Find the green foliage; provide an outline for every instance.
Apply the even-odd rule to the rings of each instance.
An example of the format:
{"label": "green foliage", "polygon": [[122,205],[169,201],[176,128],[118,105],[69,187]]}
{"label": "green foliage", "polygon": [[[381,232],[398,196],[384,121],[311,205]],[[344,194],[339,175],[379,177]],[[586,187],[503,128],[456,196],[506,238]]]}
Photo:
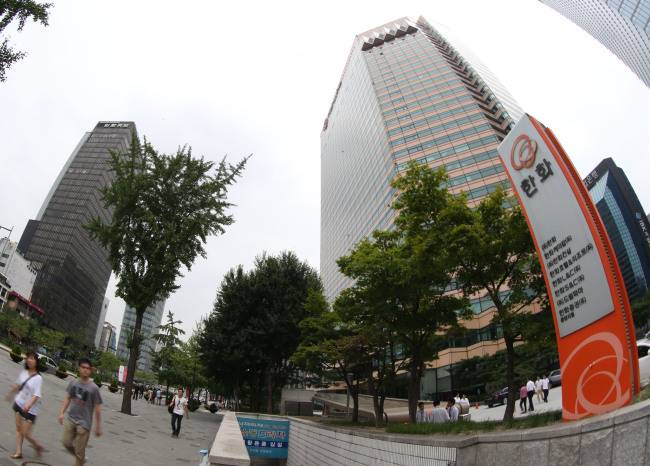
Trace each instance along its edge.
{"label": "green foliage", "polygon": [[638,328],[647,328],[648,321],[650,318],[650,290],[644,296],[638,299],[633,303],[631,305],[632,314],[635,325]]}
{"label": "green foliage", "polygon": [[20,356],[21,355],[22,355],[24,351],[22,347],[19,345],[14,345],[12,348],[12,353],[13,353]]}
{"label": "green foliage", "polygon": [[58,362],[58,370],[62,372],[67,372],[68,368],[68,367],[65,363],[61,362]]}
{"label": "green foliage", "polygon": [[550,332],[535,334],[530,332],[532,305],[548,307],[545,284],[535,247],[523,214],[515,199],[509,198],[507,190],[500,188],[487,196],[474,208],[463,202],[459,202],[454,210],[449,212],[447,220],[452,227],[449,233],[448,250],[457,257],[459,266],[456,272],[457,279],[465,296],[489,296],[496,307],[491,322],[501,327],[506,348],[506,372],[510,394],[504,420],[511,419],[514,411],[517,383],[514,372],[516,360],[515,343],[524,341],[526,334],[541,342],[544,335],[544,343],[555,346],[555,339]]}
{"label": "green foliage", "polygon": [[218,411],[218,405],[217,407],[216,403],[212,403],[214,404],[210,404],[207,409],[212,413],[214,414],[215,413]]}
{"label": "green foliage", "polygon": [[65,339],[65,335],[61,332],[45,327],[41,327],[36,330],[35,335],[35,340],[39,342],[41,346],[47,347],[50,351],[55,351],[63,349]]}
{"label": "green foliage", "polygon": [[391,186],[399,193],[391,208],[398,212],[394,231],[375,231],[371,238],[363,238],[348,255],[336,261],[342,273],[356,283],[337,298],[337,303],[345,302],[344,308],[349,310],[356,323],[369,328],[387,329],[393,344],[401,348],[403,358],[408,362],[403,366],[409,373],[408,399],[410,420],[414,424],[422,374],[426,363],[436,357],[439,340],[446,334],[458,333],[463,328],[458,319],[470,316],[467,299],[445,292],[452,286],[454,273],[458,266],[457,258],[448,248],[451,225],[446,221],[455,209],[465,201],[463,197],[456,198],[445,189],[448,178],[443,169],[437,171],[412,163],[406,173],[392,181]]}
{"label": "green foliage", "polygon": [[189,401],[188,399],[188,410],[192,412],[196,411],[199,408],[200,404],[199,400],[194,399],[190,399]]}
{"label": "green foliage", "polygon": [[38,361],[38,371],[41,372],[46,372],[48,371],[48,367],[44,358],[39,358]]}
{"label": "green foliage", "polygon": [[102,386],[102,379],[100,375],[99,374],[94,377],[93,381],[100,389]]}
{"label": "green foliage", "polygon": [[[17,31],[21,31],[30,16],[34,22],[39,22],[44,26],[48,26],[49,14],[48,9],[54,4],[50,3],[38,3],[32,0],[6,0],[0,2],[0,34],[14,19],[18,19]],[[6,81],[6,71],[16,62],[25,57],[25,52],[17,52],[9,45],[8,38],[5,37],[0,45],[0,82]]]}
{"label": "green foliage", "polygon": [[121,364],[121,362],[116,355],[109,351],[101,353],[98,359],[97,365],[97,369],[99,373],[106,377],[111,377],[114,373],[118,371]]}
{"label": "green foliage", "polygon": [[386,425],[386,433],[399,434],[424,435],[439,435],[460,434],[470,432],[490,432],[495,430],[500,423],[493,421],[470,422],[461,421],[457,422],[449,422],[442,424],[425,423],[417,424],[413,424],[390,423]]}
{"label": "green foliage", "polygon": [[[501,350],[492,355],[478,356],[460,361],[454,365],[451,371],[454,382],[454,391],[470,393],[476,392],[476,388],[481,388],[483,393],[480,398],[481,402],[486,395],[508,386],[508,380],[506,371],[507,361],[506,350]],[[534,380],[537,375],[541,376],[559,367],[559,362],[557,348],[551,345],[541,346],[528,343],[514,347],[515,363],[514,369],[515,377],[519,387],[530,377]]]}
{"label": "green foliage", "polygon": [[[97,216],[86,226],[92,238],[108,250],[108,260],[118,279],[116,294],[136,311],[135,335],[140,331],[144,312],[151,305],[166,298],[180,286],[175,283],[183,268],[190,269],[197,256],[206,257],[204,246],[208,236],[221,234],[234,219],[225,212],[232,205],[226,201],[227,188],[233,184],[243,171],[247,158],[233,166],[223,160],[215,166],[214,162],[193,158],[190,149],[179,148],[175,155],[159,154],[145,139],[142,145],[134,131],[127,154],[111,152],[110,170],[113,177],[113,182],[102,189],[104,207],[114,210],[111,224],[106,224]],[[126,386],[126,393],[131,389],[139,347],[138,339],[134,339],[131,350]],[[130,399],[125,392],[121,411],[130,414]]]}
{"label": "green foliage", "polygon": [[293,252],[284,252],[277,256],[261,255],[256,258],[254,270],[247,272],[240,266],[229,271],[224,277],[217,295],[213,312],[205,321],[204,330],[197,335],[198,352],[205,366],[205,376],[218,381],[227,389],[235,392],[235,398],[241,398],[239,391],[245,386],[249,390],[253,410],[258,412],[263,396],[267,398],[267,412],[272,398],[278,395],[280,388],[288,383],[295,368],[290,359],[302,338],[299,322],[309,315],[303,304],[307,299],[310,291],[322,289],[318,273],[305,262],[300,261]]}

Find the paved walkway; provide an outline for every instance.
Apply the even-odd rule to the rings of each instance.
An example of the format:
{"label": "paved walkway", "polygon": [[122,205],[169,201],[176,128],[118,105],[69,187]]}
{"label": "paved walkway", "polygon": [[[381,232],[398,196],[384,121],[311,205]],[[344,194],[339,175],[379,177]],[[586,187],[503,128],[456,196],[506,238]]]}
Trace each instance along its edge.
{"label": "paved walkway", "polygon": [[[470,406],[471,421],[484,421],[489,420],[498,421],[502,421],[505,411],[505,406],[496,406],[492,408],[488,408],[486,404],[481,404],[477,410],[474,404]],[[384,406],[384,410],[387,414],[390,420],[397,422],[405,422],[408,418],[408,404],[407,400],[397,399],[386,399]],[[562,410],[562,394],[561,387],[556,387],[549,390],[548,403],[538,403],[535,395],[533,405],[535,409],[534,413],[538,413],[546,411]],[[315,401],[327,404],[331,407],[335,407],[345,412],[346,404],[346,395],[326,392],[319,392],[315,397]],[[364,395],[359,395],[359,401],[360,415],[369,418],[374,418],[374,410],[372,402],[372,397]],[[530,413],[522,413],[519,408],[519,401],[517,400],[516,405],[515,418],[527,416]],[[425,410],[432,409],[432,401],[425,401]],[[350,399],[350,411],[352,411],[352,402]]]}
{"label": "paved walkway", "polygon": [[[189,414],[189,419],[183,419],[180,437],[176,439],[171,437],[170,417],[165,406],[150,405],[143,400],[132,400],[132,417],[119,413],[122,395],[110,393],[105,386],[100,391],[103,399],[102,412],[102,436],[97,437],[92,433],[86,451],[87,465],[129,466],[134,465],[172,465],[176,464],[199,465],[203,457],[199,450],[209,450],[220,425],[221,415],[197,411]],[[4,403],[4,415],[0,416],[0,466],[23,464],[74,465],[74,458],[60,445],[63,428],[58,422],[58,415],[69,379],[62,380],[48,373],[43,375],[43,395],[38,417],[32,433],[45,448],[43,456],[40,460],[36,458],[31,443],[24,441],[23,460],[13,460],[8,457],[15,452],[15,423],[11,403]],[[11,360],[6,352],[0,350],[0,400],[14,383],[22,367]]]}

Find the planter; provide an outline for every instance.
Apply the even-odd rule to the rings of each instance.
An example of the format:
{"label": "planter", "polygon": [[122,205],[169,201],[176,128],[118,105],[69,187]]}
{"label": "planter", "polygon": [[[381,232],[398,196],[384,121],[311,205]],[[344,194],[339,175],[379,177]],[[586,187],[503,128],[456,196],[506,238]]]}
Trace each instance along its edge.
{"label": "planter", "polygon": [[15,362],[18,363],[22,362],[24,358],[23,357],[22,355],[19,355],[12,352],[9,353],[11,359]]}
{"label": "planter", "polygon": [[118,387],[108,386],[108,390],[112,393],[114,393],[118,392],[119,388]]}
{"label": "planter", "polygon": [[67,378],[69,374],[67,372],[63,372],[58,370],[56,372],[56,376],[62,379],[63,379]]}

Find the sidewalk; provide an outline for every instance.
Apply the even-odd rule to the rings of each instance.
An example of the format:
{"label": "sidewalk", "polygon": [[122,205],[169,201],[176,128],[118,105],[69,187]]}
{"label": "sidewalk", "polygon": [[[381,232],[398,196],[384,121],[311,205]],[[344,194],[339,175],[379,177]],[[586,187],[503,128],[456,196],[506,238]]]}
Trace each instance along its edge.
{"label": "sidewalk", "polygon": [[[150,405],[143,400],[132,400],[132,417],[119,413],[123,395],[110,393],[105,386],[100,392],[104,401],[101,410],[102,437],[96,437],[93,430],[86,451],[87,465],[127,466],[132,465],[169,465],[178,464],[199,465],[203,456],[198,451],[209,449],[219,428],[222,415],[198,411],[189,414],[189,419],[183,418],[179,439],[171,438],[171,421],[166,406]],[[62,380],[47,372],[43,376],[43,393],[37,421],[32,432],[34,436],[45,448],[42,459],[37,459],[29,442],[24,441],[22,460],[13,460],[8,457],[16,451],[14,414],[8,401],[4,403],[4,415],[0,417],[0,466],[17,465],[33,461],[51,465],[74,465],[74,458],[61,446],[62,426],[57,422],[58,415],[70,377]],[[13,384],[23,366],[14,363],[4,351],[0,351],[0,395],[4,396]]]}

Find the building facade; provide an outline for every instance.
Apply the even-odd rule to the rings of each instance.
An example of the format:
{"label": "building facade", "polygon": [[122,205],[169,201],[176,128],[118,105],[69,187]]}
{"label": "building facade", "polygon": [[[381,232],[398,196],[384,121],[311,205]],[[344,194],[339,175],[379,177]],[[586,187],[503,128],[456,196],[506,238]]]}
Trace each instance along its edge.
{"label": "building facade", "polygon": [[109,351],[116,355],[117,349],[117,328],[108,322],[103,322],[102,330],[99,343],[98,348],[103,351]]}
{"label": "building facade", "polygon": [[4,238],[0,240],[0,273],[6,277],[11,290],[29,299],[35,281],[38,273],[32,268],[29,261],[24,258],[17,248],[17,243],[9,240],[9,238]]}
{"label": "building facade", "polygon": [[606,158],[584,179],[585,183],[602,219],[615,252],[623,278],[630,303],[644,296],[650,287],[650,224],[637,196],[623,170],[617,166],[611,158]]}
{"label": "building facade", "polygon": [[543,3],[554,9],[590,34],[619,58],[650,88],[650,0],[539,0]]}
{"label": "building facade", "polygon": [[[358,35],[355,39],[321,133],[321,275],[328,300],[333,301],[351,282],[339,272],[335,261],[346,254],[359,241],[377,229],[386,230],[392,228],[394,213],[389,207],[395,193],[389,183],[413,160],[434,167],[445,166],[449,177],[449,189],[455,194],[465,191],[473,204],[499,186],[510,187],[496,148],[523,113],[512,97],[482,63],[450,32],[420,17],[417,21],[403,18]],[[452,364],[468,357],[487,354],[503,348],[498,329],[491,324],[494,308],[490,299],[478,297],[472,301],[476,316],[467,326],[469,330],[465,338],[443,351],[423,379],[422,395],[451,390],[451,377],[447,370]]]}
{"label": "building facade", "polygon": [[35,220],[30,220],[18,246],[38,274],[33,287],[31,301],[45,311],[44,323],[65,334],[86,330],[88,345],[93,344],[100,319],[104,297],[112,269],[107,260],[108,254],[96,241],[92,241],[83,226],[93,217],[98,217],[106,223],[111,223],[112,211],[103,207],[100,189],[111,182],[109,169],[110,151],[127,152],[132,135],[136,130],[134,122],[99,122],[93,131],[85,134],[67,161],[47,197]]}
{"label": "building facade", "polygon": [[[151,359],[150,350],[157,351],[156,340],[151,337],[159,332],[157,327],[161,325],[164,312],[165,301],[155,303],[154,306],[147,308],[144,314],[141,330],[145,337],[145,339],[141,344],[140,356],[137,363],[137,370],[151,371]],[[130,355],[130,351],[127,345],[127,333],[135,327],[136,319],[136,313],[134,309],[129,306],[126,306],[122,322],[117,349],[117,356],[124,359],[128,362]]]}

